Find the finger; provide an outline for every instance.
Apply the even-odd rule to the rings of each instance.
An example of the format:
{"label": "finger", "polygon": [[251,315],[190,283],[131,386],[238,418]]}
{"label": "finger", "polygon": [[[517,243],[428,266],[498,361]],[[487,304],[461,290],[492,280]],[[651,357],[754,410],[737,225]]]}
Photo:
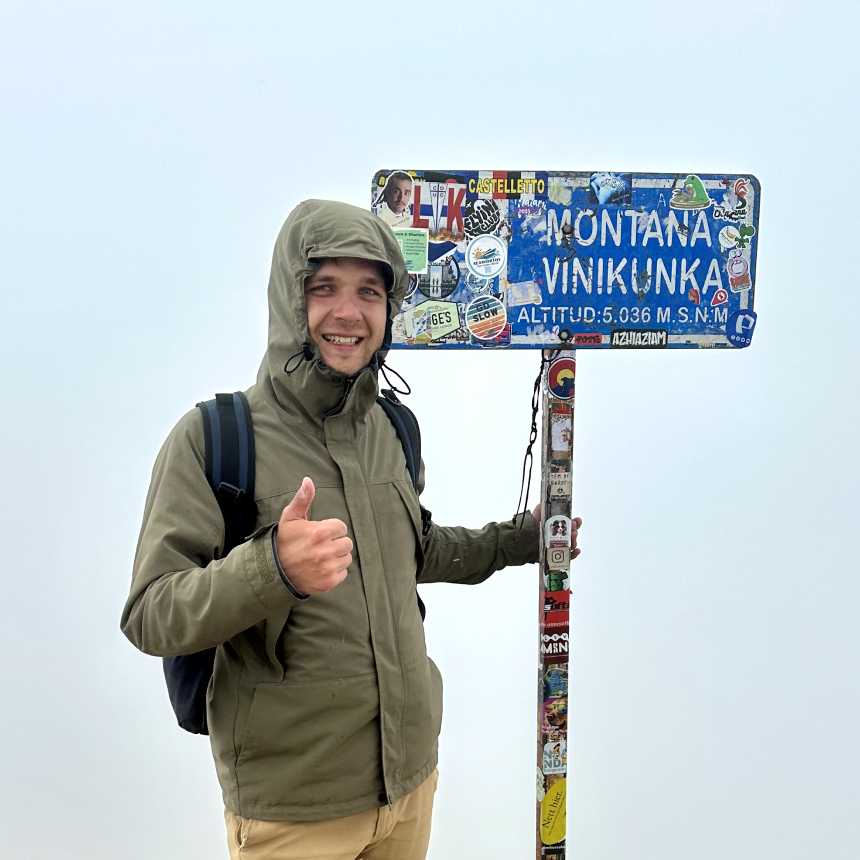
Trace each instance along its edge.
{"label": "finger", "polygon": [[283,510],[280,519],[283,523],[296,520],[308,520],[311,505],[315,496],[315,486],[313,482],[309,477],[304,477],[302,482],[294,497],[290,502]]}
{"label": "finger", "polygon": [[335,574],[332,578],[332,583],[331,588],[337,587],[339,585],[345,580],[348,574],[348,569],[344,568]]}
{"label": "finger", "polygon": [[576,517],[573,521],[573,525],[575,530],[578,530],[582,525],[582,520],[580,517]]}
{"label": "finger", "polygon": [[346,524],[342,520],[335,518],[331,518],[320,521],[317,525],[318,535],[323,539],[329,539],[334,540],[346,536],[348,532]]}
{"label": "finger", "polygon": [[572,558],[574,559],[578,557],[580,555],[581,551],[579,548],[575,548],[572,554]]}
{"label": "finger", "polygon": [[331,573],[328,575],[320,582],[319,587],[322,592],[331,591],[343,582],[347,575],[347,569],[342,569]]}
{"label": "finger", "polygon": [[353,544],[350,538],[346,537],[339,538],[331,542],[331,549],[333,557],[340,558],[344,556],[351,555]]}

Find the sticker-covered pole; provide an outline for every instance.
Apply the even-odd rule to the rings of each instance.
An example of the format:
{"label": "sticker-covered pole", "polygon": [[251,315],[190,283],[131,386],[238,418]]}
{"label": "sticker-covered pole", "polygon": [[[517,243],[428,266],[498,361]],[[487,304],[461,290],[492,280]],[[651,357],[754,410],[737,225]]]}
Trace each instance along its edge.
{"label": "sticker-covered pole", "polygon": [[567,782],[570,576],[572,520],[572,477],[575,376],[575,349],[563,350],[543,350],[545,369],[542,388],[543,422],[541,467],[541,525],[537,755],[537,860],[564,860],[566,856],[566,814]]}

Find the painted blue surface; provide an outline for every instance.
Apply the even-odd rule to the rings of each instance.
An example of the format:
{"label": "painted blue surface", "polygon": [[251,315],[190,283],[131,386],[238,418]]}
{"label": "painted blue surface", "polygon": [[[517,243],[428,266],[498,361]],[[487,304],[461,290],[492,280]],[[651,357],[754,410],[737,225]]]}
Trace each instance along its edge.
{"label": "painted blue surface", "polygon": [[[755,287],[760,187],[751,174],[675,174],[588,172],[407,171],[413,182],[410,206],[398,216],[383,211],[386,180],[392,171],[380,171],[373,179],[373,209],[398,225],[427,230],[430,271],[422,275],[395,323],[395,348],[543,348],[566,343],[582,348],[683,348],[747,346],[754,326],[727,336],[728,319],[752,311]],[[479,295],[496,295],[505,304],[508,326],[492,339],[477,337],[466,325],[467,306]],[[501,238],[507,259],[502,273],[488,280],[479,276],[482,249],[496,254],[497,240],[479,240],[477,250],[469,250],[478,236]],[[432,328],[440,302],[461,321],[458,330]]]}

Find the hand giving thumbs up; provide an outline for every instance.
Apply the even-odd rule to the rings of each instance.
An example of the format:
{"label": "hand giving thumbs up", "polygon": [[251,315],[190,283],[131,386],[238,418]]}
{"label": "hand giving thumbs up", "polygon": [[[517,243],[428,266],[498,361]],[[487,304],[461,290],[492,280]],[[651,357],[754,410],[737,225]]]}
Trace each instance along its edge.
{"label": "hand giving thumbs up", "polygon": [[344,522],[335,518],[315,522],[309,519],[309,513],[315,494],[315,485],[309,477],[305,477],[294,497],[283,510],[278,523],[277,538],[277,552],[282,568],[295,588],[306,594],[311,594],[330,591],[345,579],[352,560],[352,542],[347,536],[347,528]]}

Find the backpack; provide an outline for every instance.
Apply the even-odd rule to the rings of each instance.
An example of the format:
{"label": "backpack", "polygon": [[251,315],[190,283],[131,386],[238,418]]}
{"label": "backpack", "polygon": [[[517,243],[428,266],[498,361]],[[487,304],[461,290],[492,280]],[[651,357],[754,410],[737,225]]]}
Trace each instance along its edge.
{"label": "backpack", "polygon": [[[220,393],[212,400],[197,404],[203,416],[206,477],[214,492],[225,523],[225,538],[222,556],[226,555],[254,531],[257,512],[255,500],[255,453],[253,427],[249,406],[242,391],[231,394]],[[191,733],[208,735],[206,712],[206,692],[214,669],[215,647],[195,653],[163,658],[163,668],[170,701],[180,727]],[[421,458],[420,428],[412,411],[399,400],[393,391],[384,388],[377,401],[393,424],[403,449],[407,467],[413,486],[417,487]],[[422,530],[426,535],[431,514],[422,507]],[[422,621],[425,617],[425,607],[416,589],[417,600]]]}

